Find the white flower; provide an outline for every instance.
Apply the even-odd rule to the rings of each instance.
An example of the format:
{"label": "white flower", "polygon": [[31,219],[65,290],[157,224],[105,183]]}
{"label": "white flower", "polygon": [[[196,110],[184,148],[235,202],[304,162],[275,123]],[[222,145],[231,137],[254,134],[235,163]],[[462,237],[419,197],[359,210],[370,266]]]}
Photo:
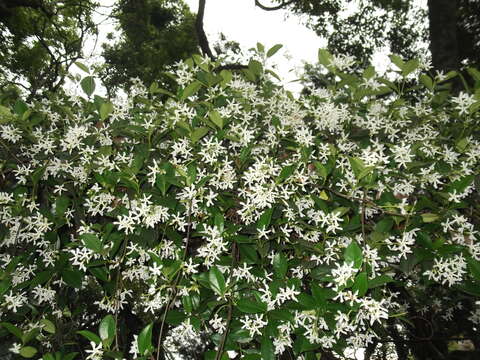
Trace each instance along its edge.
{"label": "white flower", "polygon": [[243,324],[241,328],[248,330],[250,334],[251,338],[255,336],[255,334],[261,335],[261,333],[260,329],[267,325],[268,322],[263,320],[263,314],[255,314],[255,316],[253,317],[246,317],[239,320]]}
{"label": "white flower", "polygon": [[90,345],[92,348],[91,350],[87,350],[84,352],[91,354],[85,359],[98,360],[102,360],[103,351],[102,349],[102,345],[101,343],[97,344],[91,340]]}
{"label": "white flower", "polygon": [[17,343],[13,343],[11,348],[9,348],[9,351],[15,354],[19,354],[20,353],[21,345],[22,344]]}
{"label": "white flower", "polygon": [[459,110],[459,114],[468,114],[468,109],[469,111],[470,106],[476,102],[474,95],[469,95],[465,92],[461,92],[457,97],[452,97],[451,101],[457,105],[455,109]]}
{"label": "white flower", "polygon": [[346,285],[348,280],[354,275],[355,275],[357,271],[358,270],[353,267],[353,263],[354,262],[350,263],[345,262],[345,263],[337,265],[337,268],[332,270],[332,275],[337,285],[340,286]]}

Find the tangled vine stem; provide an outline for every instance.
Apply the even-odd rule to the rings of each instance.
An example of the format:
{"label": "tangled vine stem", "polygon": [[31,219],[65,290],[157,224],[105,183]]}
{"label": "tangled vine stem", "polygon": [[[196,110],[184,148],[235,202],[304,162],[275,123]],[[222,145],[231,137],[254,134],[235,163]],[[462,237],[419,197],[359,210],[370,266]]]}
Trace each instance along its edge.
{"label": "tangled vine stem", "polygon": [[344,194],[324,186],[321,187],[321,188],[335,195],[352,201],[356,201],[375,209],[380,211],[385,214],[393,216],[404,217],[402,218],[407,218],[409,215],[388,211],[377,205],[372,201],[365,198],[358,198]]}
{"label": "tangled vine stem", "polygon": [[279,10],[293,3],[297,2],[297,0],[292,0],[283,2],[280,4],[276,6],[269,7],[262,4],[261,4],[259,0],[255,0],[255,5],[262,9],[262,10],[269,11],[274,11]]}
{"label": "tangled vine stem", "polygon": [[222,336],[219,348],[215,358],[215,360],[220,360],[222,356],[224,349],[229,330],[230,324],[232,317],[232,308],[233,308],[231,300],[229,299],[228,311],[227,318],[226,328]]}
{"label": "tangled vine stem", "polygon": [[[172,289],[173,289],[173,293],[170,299],[167,303],[163,314],[158,337],[157,346],[157,353],[156,360],[160,360],[160,356],[163,339],[164,325],[165,325],[166,317],[170,307],[175,301],[178,293],[177,291],[177,287],[182,275],[180,270],[175,279]],[[186,237],[186,241],[185,248],[183,256],[183,260],[185,260],[187,255],[190,236],[190,231],[192,223],[191,219],[192,205],[190,202],[188,210],[188,221]]]}

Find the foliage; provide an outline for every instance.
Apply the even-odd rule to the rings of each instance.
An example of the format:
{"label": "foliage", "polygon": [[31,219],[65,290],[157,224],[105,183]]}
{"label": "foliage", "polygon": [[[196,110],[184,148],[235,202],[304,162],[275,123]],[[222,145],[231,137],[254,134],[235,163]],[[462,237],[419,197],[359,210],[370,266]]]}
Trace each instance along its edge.
{"label": "foliage", "polygon": [[[418,71],[419,62],[392,58],[398,67],[396,82],[378,77],[371,66],[359,76],[343,72],[337,58],[320,49],[319,62],[334,75],[330,84],[298,99],[274,83],[265,62],[280,46],[267,50],[259,45],[259,54],[242,72],[216,71],[218,65],[198,56],[178,64],[172,74],[179,87],[173,94],[153,83],[148,89],[135,80],[128,98],[108,99],[95,95],[95,81],[90,75],[79,82],[86,96],[27,104],[21,100],[0,108],[2,174],[0,199],[2,248],[0,286],[2,338],[11,342],[10,351],[26,358],[43,355],[43,359],[85,359],[165,357],[175,343],[207,336],[202,352],[206,359],[226,359],[226,351],[234,351],[243,359],[272,359],[285,352],[302,359],[342,357],[346,348],[366,347],[379,340],[399,343],[422,337],[421,349],[412,348],[415,357],[435,344],[437,337],[471,336],[480,323],[479,295],[480,282],[479,195],[479,72],[471,69],[477,80],[474,94],[466,90],[453,98],[442,86],[443,78],[432,78]],[[422,96],[413,101],[405,84],[414,77]],[[434,347],[445,355],[448,349]]]}
{"label": "foliage", "polygon": [[[366,66],[375,52],[381,50],[387,53],[396,53],[405,58],[419,58],[436,60],[437,57],[455,57],[452,62],[456,64],[455,69],[459,69],[462,63],[466,63],[472,66],[479,66],[480,3],[475,0],[459,0],[454,3],[454,14],[449,14],[450,9],[438,4],[439,9],[434,9],[436,1],[396,0],[358,0],[354,1],[336,0],[303,0],[291,1],[275,0],[295,13],[308,16],[307,26],[311,27],[318,35],[328,40],[327,49],[335,55],[350,55],[359,60],[360,69]],[[455,49],[443,49],[436,46],[430,49],[434,54],[429,54],[429,45],[432,40],[436,43],[446,39],[447,32],[454,32],[455,44]],[[431,13],[438,10],[442,14],[438,20],[444,22],[451,16],[456,24],[451,29],[441,25],[432,28],[432,22]],[[435,70],[446,70],[440,67]]]}
{"label": "foliage", "polygon": [[97,5],[91,0],[34,1],[0,0],[0,68],[2,75],[0,86],[15,84],[26,89],[31,98],[39,92],[54,92],[60,89],[71,65],[82,56],[83,43],[88,34],[94,34],[96,30],[92,20],[92,14]]}
{"label": "foliage", "polygon": [[[159,0],[123,0],[118,2],[116,9],[113,15],[120,22],[115,34],[109,34],[110,40],[116,41],[112,44],[108,43],[103,45],[103,55],[105,63],[101,72],[101,76],[107,88],[112,91],[118,88],[128,89],[133,83],[129,79],[138,78],[144,83],[148,83],[155,79],[164,82],[168,79],[163,74],[166,70],[166,66],[187,58],[197,51],[197,42],[194,27],[195,19],[183,1]],[[120,37],[116,37],[120,31]]]}

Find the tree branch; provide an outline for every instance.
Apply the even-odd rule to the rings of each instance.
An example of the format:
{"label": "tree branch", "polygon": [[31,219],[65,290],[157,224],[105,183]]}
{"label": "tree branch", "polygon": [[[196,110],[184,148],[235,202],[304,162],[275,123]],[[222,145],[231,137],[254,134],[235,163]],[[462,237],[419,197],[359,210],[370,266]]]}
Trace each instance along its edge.
{"label": "tree branch", "polygon": [[259,0],[255,0],[255,6],[257,6],[263,10],[268,11],[273,11],[278,10],[284,8],[289,5],[297,1],[298,0],[294,0],[286,1],[284,2],[279,5],[271,7],[266,6],[262,4],[261,4]]}
{"label": "tree branch", "polygon": [[203,54],[208,56],[215,61],[215,57],[212,52],[209,45],[208,39],[204,30],[203,23],[204,14],[205,10],[205,6],[206,0],[199,0],[199,5],[195,25],[197,40],[201,49]]}

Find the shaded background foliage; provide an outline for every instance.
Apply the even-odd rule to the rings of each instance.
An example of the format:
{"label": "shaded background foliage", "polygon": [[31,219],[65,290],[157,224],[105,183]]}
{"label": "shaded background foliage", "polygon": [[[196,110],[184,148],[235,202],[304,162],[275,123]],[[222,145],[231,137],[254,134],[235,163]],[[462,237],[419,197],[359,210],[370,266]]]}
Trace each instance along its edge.
{"label": "shaded background foliage", "polygon": [[[434,71],[459,69],[464,64],[478,67],[480,63],[480,2],[473,0],[429,0],[426,9],[415,8],[412,1],[394,1],[380,0],[362,1],[358,12],[345,17],[340,16],[342,9],[341,2],[332,0],[294,0],[290,1],[277,1],[278,6],[268,7],[257,1],[257,5],[268,11],[284,8],[294,13],[308,15],[307,25],[328,39],[328,49],[335,54],[349,54],[359,59],[358,68],[362,68],[376,50],[388,44],[391,51],[409,59],[423,53],[421,43],[428,44]],[[1,97],[4,102],[19,96],[18,87],[26,91],[29,99],[40,98],[47,93],[61,92],[67,77],[69,67],[76,61],[84,57],[83,45],[87,36],[96,34],[96,26],[91,17],[99,5],[90,0],[68,1],[0,0],[0,68],[3,73],[0,77]],[[196,17],[183,2],[164,0],[121,0],[116,3],[112,17],[118,20],[118,30],[109,36],[112,43],[104,44],[102,56],[106,62],[99,68],[99,74],[107,89],[112,93],[119,89],[129,89],[131,77],[138,77],[143,83],[162,82],[164,87],[174,86],[162,75],[168,65],[188,57],[200,48],[206,54],[210,53],[203,42],[197,40]],[[408,346],[418,359],[427,359],[448,348],[448,339],[462,334],[469,308],[456,313],[458,327],[445,328],[440,321],[433,330],[427,322],[420,320],[411,323],[410,334],[397,334],[394,325],[388,330],[394,339],[398,355],[405,354]],[[409,294],[404,294],[405,301],[410,302],[414,312],[418,307]],[[320,76],[312,67],[311,78]],[[222,46],[216,46],[217,53],[222,51]],[[318,81],[316,86],[322,86],[326,82]],[[480,344],[475,340],[475,349],[480,348]],[[430,342],[421,339],[428,338],[431,334]]]}

